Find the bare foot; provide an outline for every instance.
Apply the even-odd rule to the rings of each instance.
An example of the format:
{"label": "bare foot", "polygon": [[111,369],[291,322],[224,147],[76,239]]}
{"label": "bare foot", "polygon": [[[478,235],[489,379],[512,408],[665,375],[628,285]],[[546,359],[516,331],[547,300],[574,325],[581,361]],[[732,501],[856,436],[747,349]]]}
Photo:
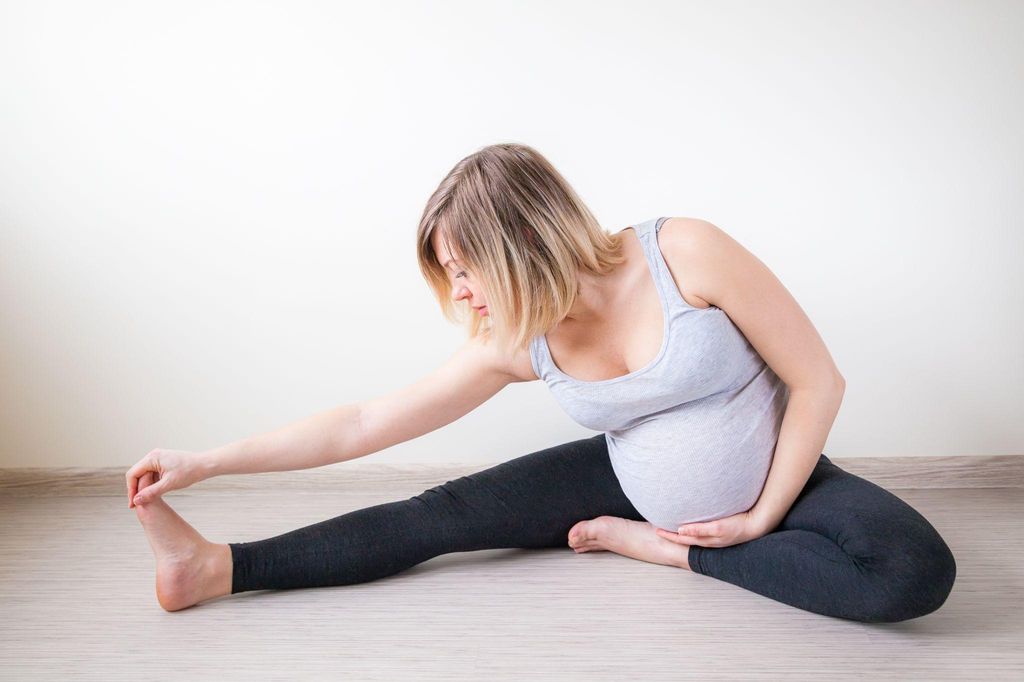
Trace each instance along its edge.
{"label": "bare foot", "polygon": [[612,516],[601,516],[594,519],[582,521],[573,526],[568,535],[568,544],[578,553],[593,551],[608,550],[629,557],[653,563],[690,569],[688,561],[689,545],[675,543],[658,535],[653,525],[648,522],[640,522]]}
{"label": "bare foot", "polygon": [[156,590],[159,603],[166,611],[176,611],[211,598],[231,593],[231,560],[230,547],[209,542],[172,509],[161,497],[135,507],[137,517],[142,524],[157,561]]}

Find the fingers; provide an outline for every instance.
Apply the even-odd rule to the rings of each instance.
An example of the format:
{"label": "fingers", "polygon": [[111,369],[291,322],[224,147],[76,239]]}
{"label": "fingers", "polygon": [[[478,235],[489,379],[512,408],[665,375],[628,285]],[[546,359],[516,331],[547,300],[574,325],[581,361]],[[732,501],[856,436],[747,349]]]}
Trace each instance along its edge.
{"label": "fingers", "polygon": [[135,505],[144,504],[150,500],[156,493],[153,481],[154,477],[152,472],[146,471],[138,480],[138,486],[139,492],[134,496],[133,501]]}
{"label": "fingers", "polygon": [[687,526],[683,526],[679,528],[679,533],[685,535],[696,537],[708,537],[720,535],[720,529],[715,524],[701,524],[703,525]]}
{"label": "fingers", "polygon": [[141,478],[145,473],[150,472],[157,476],[156,471],[159,464],[155,457],[157,450],[153,450],[130,468],[126,474],[126,484],[129,502],[129,508],[134,508],[134,499],[141,488],[139,484]]}
{"label": "fingers", "polygon": [[711,537],[706,533],[701,535],[693,534],[684,534],[676,533],[659,528],[656,528],[656,532],[659,536],[678,544],[687,546],[696,545],[710,547],[717,546],[720,541],[719,537]]}
{"label": "fingers", "polygon": [[693,539],[660,528],[656,528],[656,532],[659,536],[669,540],[678,544],[682,544],[686,545],[693,544]]}
{"label": "fingers", "polygon": [[132,508],[134,498],[138,491],[138,479],[149,467],[149,454],[129,469],[126,473],[126,485],[128,493],[129,503],[129,507]]}
{"label": "fingers", "polygon": [[143,489],[152,485],[154,476],[154,472],[146,471],[138,477],[132,477],[128,484],[129,508],[134,508],[139,500],[139,492]]}

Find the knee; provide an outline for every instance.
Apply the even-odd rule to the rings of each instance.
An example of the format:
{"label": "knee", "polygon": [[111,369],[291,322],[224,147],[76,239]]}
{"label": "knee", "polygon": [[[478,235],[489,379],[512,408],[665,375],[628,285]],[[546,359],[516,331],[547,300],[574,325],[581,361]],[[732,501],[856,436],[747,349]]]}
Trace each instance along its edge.
{"label": "knee", "polygon": [[874,576],[874,597],[863,620],[870,622],[899,622],[927,615],[939,609],[946,601],[952,590],[957,571],[955,559],[949,547],[936,532],[933,539],[896,557]]}

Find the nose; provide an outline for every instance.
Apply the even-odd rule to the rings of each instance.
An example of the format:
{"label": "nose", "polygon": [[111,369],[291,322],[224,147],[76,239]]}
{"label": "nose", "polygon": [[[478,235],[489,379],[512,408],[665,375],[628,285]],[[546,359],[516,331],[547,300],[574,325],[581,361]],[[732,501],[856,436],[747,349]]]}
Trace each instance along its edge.
{"label": "nose", "polygon": [[452,296],[453,300],[457,302],[465,298],[471,294],[468,289],[465,285],[456,285]]}

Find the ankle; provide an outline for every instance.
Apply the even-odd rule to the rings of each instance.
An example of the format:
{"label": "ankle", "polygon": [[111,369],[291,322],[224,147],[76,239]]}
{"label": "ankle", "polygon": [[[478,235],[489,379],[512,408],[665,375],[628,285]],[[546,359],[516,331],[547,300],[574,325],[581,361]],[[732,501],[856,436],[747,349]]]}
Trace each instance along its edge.
{"label": "ankle", "polygon": [[204,573],[206,577],[204,588],[204,600],[231,594],[233,574],[233,564],[231,551],[228,544],[211,543],[206,552]]}
{"label": "ankle", "polygon": [[690,562],[690,559],[692,555],[691,550],[693,546],[691,545],[680,549],[683,549],[682,555],[682,559],[679,566],[688,570],[692,570]]}

